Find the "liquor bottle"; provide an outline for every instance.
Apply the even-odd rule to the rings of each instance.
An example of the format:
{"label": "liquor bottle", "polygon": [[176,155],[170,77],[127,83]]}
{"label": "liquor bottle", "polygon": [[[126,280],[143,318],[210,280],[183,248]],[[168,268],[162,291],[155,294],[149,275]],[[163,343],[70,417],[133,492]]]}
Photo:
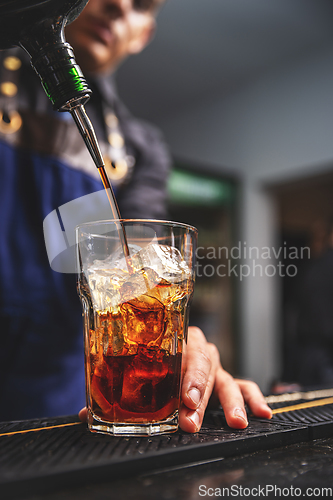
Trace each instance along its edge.
{"label": "liquor bottle", "polygon": [[85,103],[89,98],[91,92],[80,68],[76,63],[72,47],[65,41],[64,30],[65,26],[76,18],[83,9],[88,0],[0,0],[0,50],[16,46],[22,47],[31,57],[31,64],[39,76],[46,92],[52,103],[55,110],[63,111],[68,110]]}
{"label": "liquor bottle", "polygon": [[65,40],[64,29],[66,25],[74,20],[84,8],[88,0],[0,0],[0,50],[17,46],[21,47],[31,56],[31,64],[39,76],[46,93],[52,102],[54,110],[71,112],[75,122],[95,163],[98,168],[104,168],[104,163],[91,122],[85,112],[84,105],[90,97],[91,92],[79,66],[76,62],[72,48]]}
{"label": "liquor bottle", "polygon": [[[99,172],[110,203],[113,219],[120,219],[119,209],[110,183],[106,173],[104,160],[92,125],[85,111],[84,104],[89,99],[91,92],[80,68],[76,63],[72,47],[65,41],[64,27],[76,18],[87,4],[88,0],[0,0],[0,50],[17,46],[21,47],[31,56],[31,64],[39,76],[43,86],[55,109],[59,111],[69,111],[73,118]],[[129,255],[125,234],[121,236],[126,257]]]}

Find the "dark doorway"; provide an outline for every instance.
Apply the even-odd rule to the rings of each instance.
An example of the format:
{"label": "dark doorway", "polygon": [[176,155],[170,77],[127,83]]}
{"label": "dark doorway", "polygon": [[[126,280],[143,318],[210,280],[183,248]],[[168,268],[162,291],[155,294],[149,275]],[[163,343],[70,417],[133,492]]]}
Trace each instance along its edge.
{"label": "dark doorway", "polygon": [[281,303],[283,322],[282,340],[283,364],[282,380],[286,382],[293,382],[296,378],[296,367],[299,343],[297,336],[299,318],[297,304],[303,276],[312,261],[321,255],[325,248],[326,230],[329,222],[333,215],[333,170],[325,173],[277,184],[269,188],[275,197],[278,204],[280,245],[286,247],[284,262],[285,266],[292,264],[297,271],[294,276],[286,276],[282,278],[281,297]]}

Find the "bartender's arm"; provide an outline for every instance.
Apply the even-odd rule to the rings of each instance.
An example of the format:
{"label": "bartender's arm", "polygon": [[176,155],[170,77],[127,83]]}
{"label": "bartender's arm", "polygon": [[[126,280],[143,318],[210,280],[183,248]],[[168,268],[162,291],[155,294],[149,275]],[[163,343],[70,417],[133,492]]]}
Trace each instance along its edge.
{"label": "bartender's arm", "polygon": [[[245,408],[245,402],[254,416],[265,418],[271,418],[272,414],[259,388],[254,382],[235,379],[222,368],[218,351],[215,345],[207,341],[202,331],[196,327],[189,327],[186,354],[186,368],[182,388],[182,403],[179,418],[179,425],[184,431],[192,433],[200,430],[207,405],[212,394],[216,395],[224,411],[227,422],[230,427],[240,429],[245,428],[248,424]],[[84,422],[87,418],[87,408],[80,410],[79,416]]]}

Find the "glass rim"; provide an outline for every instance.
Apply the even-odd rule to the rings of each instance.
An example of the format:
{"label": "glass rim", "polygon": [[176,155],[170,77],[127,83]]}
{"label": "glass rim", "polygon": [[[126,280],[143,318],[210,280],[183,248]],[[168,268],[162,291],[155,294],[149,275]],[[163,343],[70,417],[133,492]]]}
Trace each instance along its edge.
{"label": "glass rim", "polygon": [[87,226],[94,226],[111,223],[111,222],[116,223],[125,223],[129,222],[141,224],[148,223],[152,223],[156,224],[173,226],[182,228],[193,231],[193,232],[198,233],[198,229],[191,225],[184,223],[166,220],[150,219],[126,219],[122,218],[120,219],[110,219],[97,221],[87,222],[81,223],[76,226],[76,230],[82,227],[83,228]]}

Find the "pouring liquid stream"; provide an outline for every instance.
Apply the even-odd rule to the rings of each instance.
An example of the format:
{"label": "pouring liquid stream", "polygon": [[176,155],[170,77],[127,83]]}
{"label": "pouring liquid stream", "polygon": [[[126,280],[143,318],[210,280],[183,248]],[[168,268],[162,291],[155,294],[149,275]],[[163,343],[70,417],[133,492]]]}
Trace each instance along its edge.
{"label": "pouring liquid stream", "polygon": [[70,109],[70,111],[91,156],[98,170],[108,198],[113,218],[114,219],[119,221],[117,227],[118,233],[125,257],[128,270],[131,275],[134,272],[128,246],[125,229],[120,220],[121,216],[113,190],[106,173],[104,161],[97,140],[93,127],[83,105],[80,105]]}

